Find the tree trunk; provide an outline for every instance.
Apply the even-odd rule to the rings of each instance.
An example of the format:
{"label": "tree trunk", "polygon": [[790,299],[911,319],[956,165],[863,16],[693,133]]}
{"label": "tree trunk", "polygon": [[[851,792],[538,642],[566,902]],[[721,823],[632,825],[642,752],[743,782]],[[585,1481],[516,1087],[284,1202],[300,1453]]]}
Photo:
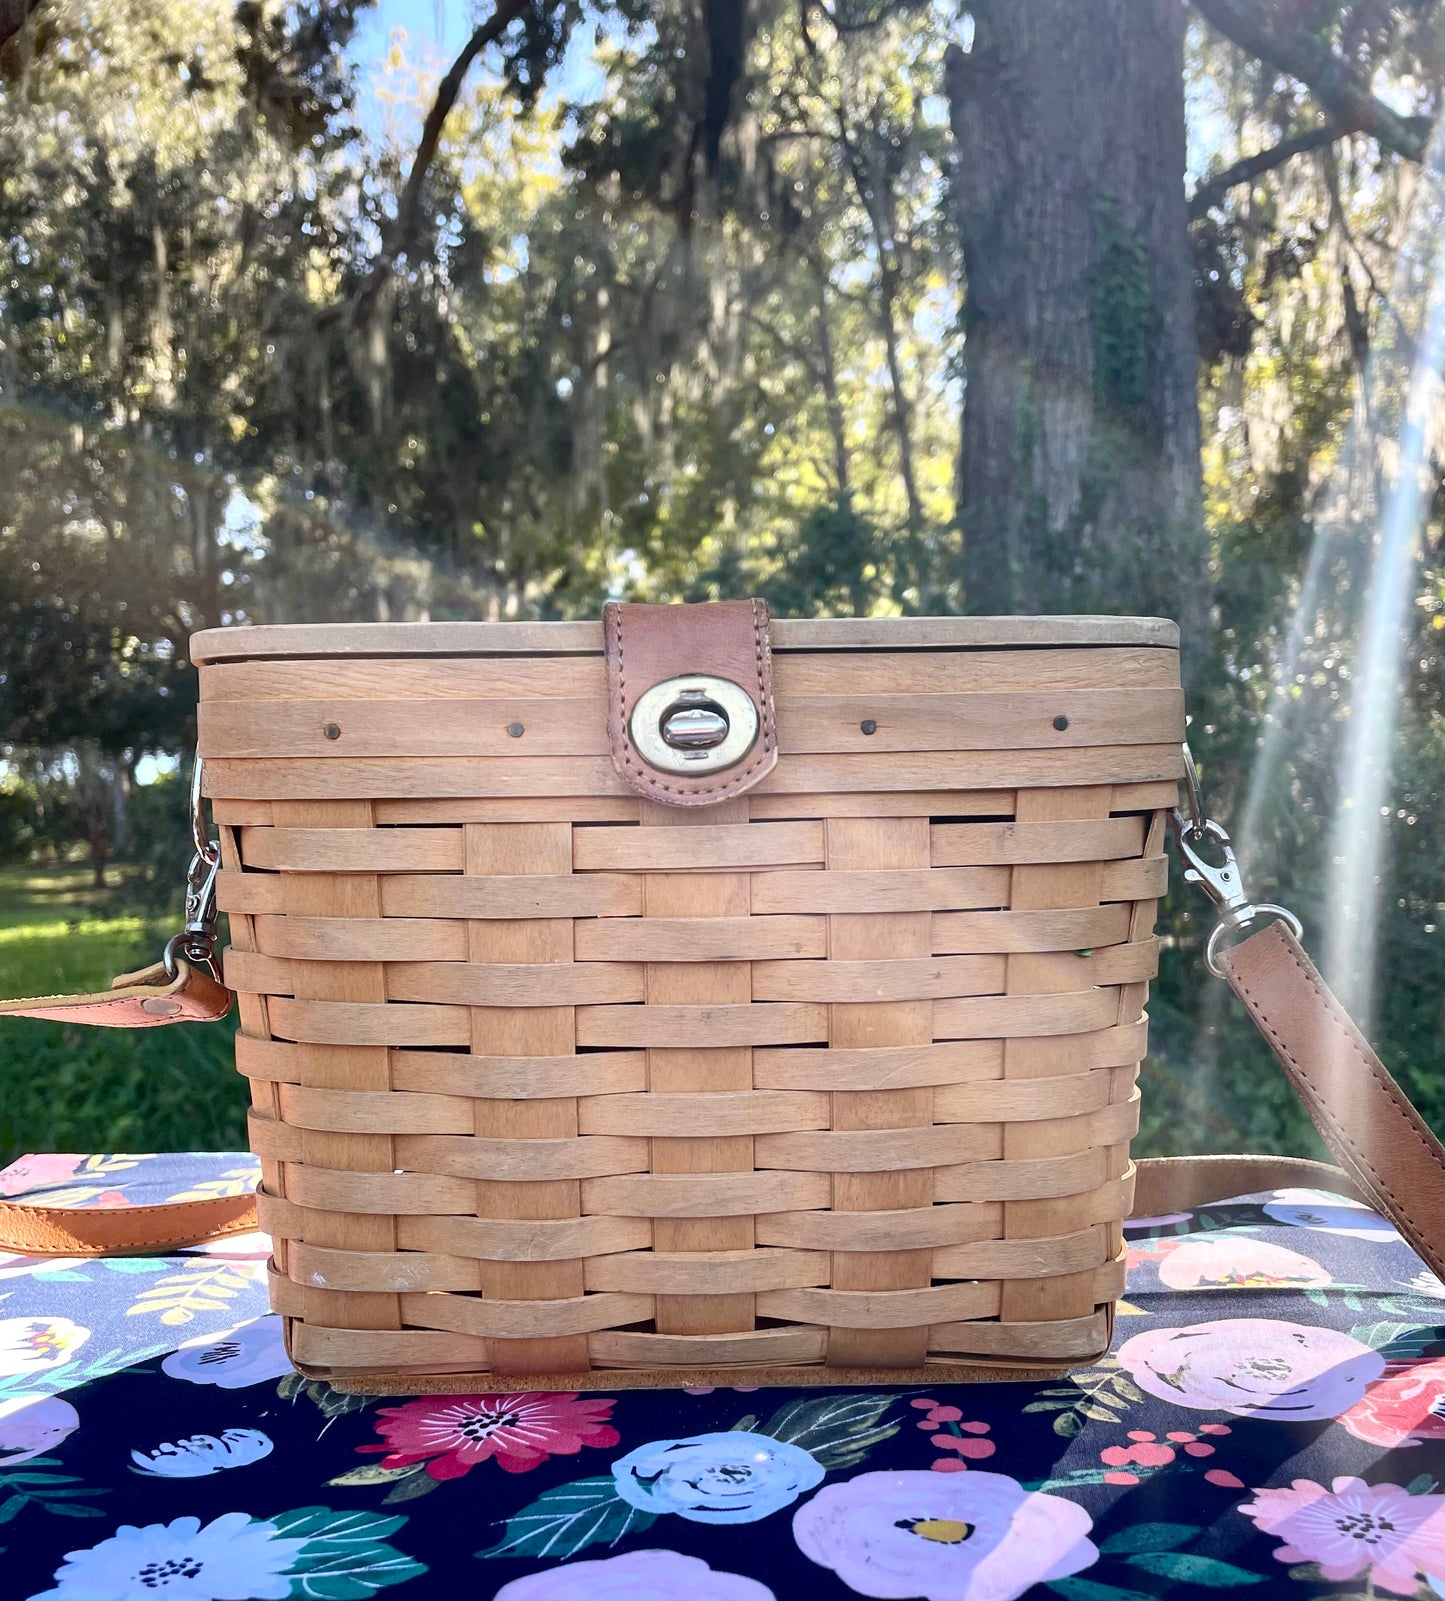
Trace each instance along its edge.
{"label": "tree trunk", "polygon": [[954,186],[966,277],[966,388],[959,481],[967,604],[976,613],[1095,611],[1163,614],[1180,620],[1192,656],[1207,637],[1209,584],[1201,517],[1196,355],[1184,177],[1183,7],[1173,0],[978,0],[971,51],[949,50],[946,79],[957,156]]}

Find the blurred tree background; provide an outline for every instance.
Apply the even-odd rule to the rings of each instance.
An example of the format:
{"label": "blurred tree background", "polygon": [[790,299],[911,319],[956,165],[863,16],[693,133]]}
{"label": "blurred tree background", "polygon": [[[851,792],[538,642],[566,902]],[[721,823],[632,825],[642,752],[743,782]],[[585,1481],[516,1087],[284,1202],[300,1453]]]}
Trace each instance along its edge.
{"label": "blurred tree background", "polygon": [[[1434,126],[1445,76],[1445,11],[1431,0],[680,0],[499,0],[456,11],[454,60],[417,55],[396,22],[437,20],[433,5],[336,0],[0,0],[0,987],[12,994],[86,985],[147,958],[174,913],[186,851],[181,779],[194,731],[187,635],[224,623],[594,616],[604,598],[699,599],[754,593],[791,615],[1153,610],[1181,619],[1195,740],[1212,805],[1239,826],[1257,894],[1282,898],[1328,938],[1334,980],[1366,1002],[1381,1054],[1438,1126],[1442,1117],[1442,932],[1445,909],[1445,500],[1439,372],[1445,289],[1445,159]],[[243,1098],[222,1029],[119,1035],[17,1021],[0,1036],[0,1149],[239,1144]],[[1202,973],[1202,905],[1177,887],[1166,907],[1142,1150],[1313,1149],[1313,1136],[1244,1019]],[[1369,841],[1367,907],[1339,887],[1360,838]]]}

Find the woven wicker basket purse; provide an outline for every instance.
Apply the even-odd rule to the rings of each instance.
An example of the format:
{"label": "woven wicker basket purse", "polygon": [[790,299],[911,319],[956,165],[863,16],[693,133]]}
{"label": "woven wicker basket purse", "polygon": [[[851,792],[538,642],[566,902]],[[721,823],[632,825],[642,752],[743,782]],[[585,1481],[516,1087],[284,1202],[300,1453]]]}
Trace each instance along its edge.
{"label": "woven wicker basket purse", "polygon": [[1102,1354],[1120,1291],[1147,984],[1156,967],[1155,902],[1166,886],[1165,813],[1177,800],[1183,718],[1175,626],[1139,619],[769,621],[761,602],[692,607],[615,606],[597,623],[250,628],[199,635],[200,746],[221,843],[220,905],[231,917],[225,977],[240,999],[239,1069],[252,1081],[251,1142],[263,1165],[260,1220],[277,1242],[272,1295],[304,1373],[398,1387],[418,1375],[577,1375],[687,1382],[701,1369],[742,1367],[836,1383],[882,1367],[943,1382],[985,1362],[1044,1372]]}
{"label": "woven wicker basket purse", "polygon": [[[129,1028],[222,1017],[232,1002],[211,969],[217,899],[231,921],[224,977],[240,1000],[237,1064],[252,1084],[251,1141],[263,1168],[258,1221],[274,1238],[272,1297],[297,1367],[342,1389],[388,1393],[707,1383],[845,1384],[1046,1376],[1103,1354],[1124,1280],[1122,1219],[1285,1184],[1357,1193],[1388,1215],[1436,1272],[1445,1272],[1445,1154],[1310,964],[1291,913],[1247,900],[1224,828],[1206,816],[1185,748],[1175,626],[1153,619],[1084,618],[772,622],[757,601],[704,606],[608,606],[602,623],[262,627],[201,633],[199,742],[220,848],[207,835],[198,760],[186,925],[158,963],[97,994],[0,1002],[0,1013]],[[1188,870],[1219,912],[1204,958],[1245,1004],[1345,1171],[1287,1158],[1217,1157],[1130,1162],[1167,817]],[[247,1196],[114,1212],[0,1203],[0,1248],[67,1255],[148,1250],[257,1225]]]}

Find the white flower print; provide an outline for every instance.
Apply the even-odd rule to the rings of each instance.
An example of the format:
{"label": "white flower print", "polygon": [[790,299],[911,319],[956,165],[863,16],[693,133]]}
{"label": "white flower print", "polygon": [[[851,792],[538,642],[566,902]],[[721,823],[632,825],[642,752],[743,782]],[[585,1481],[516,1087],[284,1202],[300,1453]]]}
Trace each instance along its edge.
{"label": "white flower print", "polygon": [[855,1593],[895,1601],[923,1596],[928,1601],[1012,1601],[1042,1584],[1074,1575],[1098,1561],[1099,1550],[1089,1538],[1093,1520],[1084,1508],[1059,1496],[1028,1491],[1010,1476],[975,1470],[944,1476],[929,1471],[870,1472],[825,1487],[793,1516],[793,1535],[800,1551],[813,1562],[830,1569]]}
{"label": "white flower print", "polygon": [[734,1430],[652,1442],[634,1449],[611,1465],[619,1496],[630,1505],[651,1514],[675,1513],[692,1522],[730,1524],[756,1521],[792,1503],[802,1493],[821,1484],[825,1470],[813,1455],[793,1444],[751,1432]]}
{"label": "white flower print", "polygon": [[1384,1243],[1401,1238],[1389,1222],[1364,1205],[1349,1198],[1313,1189],[1286,1189],[1275,1191],[1262,1208],[1266,1215],[1277,1222],[1314,1231],[1343,1235]]}
{"label": "white flower print", "polygon": [[284,1350],[280,1318],[268,1315],[224,1333],[204,1336],[182,1345],[164,1360],[162,1367],[167,1376],[198,1384],[213,1384],[225,1389],[236,1389],[283,1377],[293,1370]]}
{"label": "white flower print", "polygon": [[675,1601],[684,1596],[690,1601],[774,1601],[774,1593],[765,1584],[740,1574],[712,1569],[705,1560],[671,1550],[644,1549],[609,1558],[566,1564],[510,1581],[499,1590],[494,1601]]}
{"label": "white flower print", "polygon": [[35,1601],[152,1601],[169,1596],[174,1601],[284,1601],[292,1588],[287,1572],[306,1541],[280,1537],[275,1525],[232,1511],[203,1526],[197,1517],[182,1517],[167,1524],[121,1525],[111,1537],[90,1548],[69,1552],[55,1576],[55,1587],[30,1598]]}
{"label": "white flower print", "polygon": [[18,1396],[0,1402],[0,1467],[9,1468],[43,1455],[63,1442],[79,1425],[79,1417],[72,1404],[58,1396],[39,1397]]}
{"label": "white flower print", "polygon": [[68,1363],[75,1351],[89,1339],[91,1331],[64,1317],[15,1317],[0,1320],[0,1378],[24,1373],[48,1371]]}
{"label": "white flower print", "polygon": [[269,1455],[274,1447],[268,1435],[256,1430],[233,1428],[226,1430],[219,1436],[199,1434],[174,1442],[163,1443],[150,1452],[132,1450],[131,1457],[138,1470],[149,1475],[170,1478],[189,1478],[206,1476],[231,1468],[246,1466]]}

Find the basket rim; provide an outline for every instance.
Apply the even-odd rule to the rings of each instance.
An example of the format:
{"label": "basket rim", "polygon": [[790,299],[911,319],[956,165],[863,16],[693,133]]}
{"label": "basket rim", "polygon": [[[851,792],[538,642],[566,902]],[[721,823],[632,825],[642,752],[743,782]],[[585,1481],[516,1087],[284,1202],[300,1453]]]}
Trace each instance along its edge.
{"label": "basket rim", "polygon": [[[195,665],[264,658],[541,655],[602,656],[603,629],[599,620],[548,621],[282,624],[243,625],[203,630],[190,637],[190,658]],[[769,627],[773,651],[964,650],[1050,648],[1145,647],[1178,650],[1180,630],[1175,622],[1159,617],[1059,615],[1055,616],[774,619]]]}

